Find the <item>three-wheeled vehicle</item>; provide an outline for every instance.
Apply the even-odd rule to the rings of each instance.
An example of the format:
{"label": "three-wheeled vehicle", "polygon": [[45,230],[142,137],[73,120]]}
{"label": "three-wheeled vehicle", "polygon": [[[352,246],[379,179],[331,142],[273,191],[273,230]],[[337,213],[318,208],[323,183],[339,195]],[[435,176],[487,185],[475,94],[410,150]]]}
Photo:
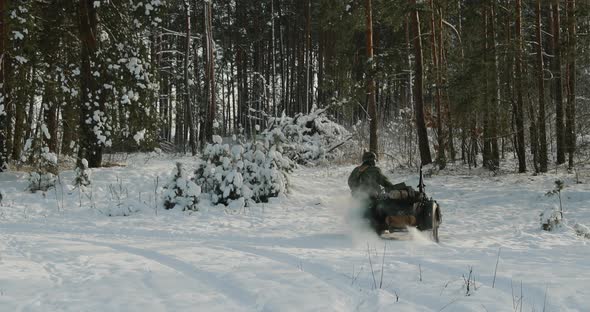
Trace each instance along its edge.
{"label": "three-wheeled vehicle", "polygon": [[441,208],[435,200],[427,197],[423,180],[422,167],[420,167],[420,178],[418,186],[418,193],[404,183],[397,184],[395,190],[386,193],[382,193],[376,203],[377,220],[372,220],[372,224],[383,238],[397,238],[400,232],[408,232],[408,228],[412,227],[423,232],[428,232],[431,239],[438,243],[439,239],[438,231],[442,220]]}

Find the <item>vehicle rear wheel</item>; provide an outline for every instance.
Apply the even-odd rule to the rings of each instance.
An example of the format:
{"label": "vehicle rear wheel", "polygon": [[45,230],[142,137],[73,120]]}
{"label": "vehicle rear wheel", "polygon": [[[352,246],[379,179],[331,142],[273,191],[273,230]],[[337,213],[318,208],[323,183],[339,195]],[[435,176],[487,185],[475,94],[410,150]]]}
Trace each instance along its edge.
{"label": "vehicle rear wheel", "polygon": [[439,231],[440,221],[438,218],[439,214],[438,209],[437,207],[436,210],[432,217],[433,217],[432,223],[431,238],[434,242],[439,243]]}
{"label": "vehicle rear wheel", "polygon": [[430,238],[435,242],[439,243],[439,229],[441,221],[441,215],[440,210],[438,204],[434,201],[429,201],[424,204],[421,224],[419,224],[419,228],[423,231],[428,231]]}

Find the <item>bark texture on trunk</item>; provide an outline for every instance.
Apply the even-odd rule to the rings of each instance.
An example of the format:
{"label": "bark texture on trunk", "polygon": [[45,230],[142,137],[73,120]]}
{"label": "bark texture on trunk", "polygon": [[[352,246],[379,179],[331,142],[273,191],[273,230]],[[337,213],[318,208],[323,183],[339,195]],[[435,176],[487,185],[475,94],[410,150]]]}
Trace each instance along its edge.
{"label": "bark texture on trunk", "polygon": [[540,172],[547,172],[548,161],[547,156],[547,145],[545,120],[546,116],[545,111],[545,102],[544,66],[543,51],[542,28],[542,7],[541,0],[536,0],[536,29],[537,51],[537,64],[538,86],[538,131],[539,147],[538,151],[539,169]]}
{"label": "bark texture on trunk", "polygon": [[575,0],[567,0],[568,45],[567,72],[567,95],[566,118],[565,137],[568,156],[568,168],[572,169],[574,165],[574,156],[576,148],[575,120],[576,110],[576,29],[576,17],[575,13],[576,7]]}
{"label": "bark texture on trunk", "polygon": [[[498,53],[496,37],[496,10],[495,3],[492,1],[490,8],[490,28],[491,52],[493,60],[492,73],[492,108],[499,108],[501,104],[501,99],[500,78],[498,66]],[[499,113],[497,109],[492,109],[490,118],[491,152],[491,160],[494,170],[500,167],[500,156],[498,142],[498,133],[499,123],[498,119]]]}
{"label": "bark texture on trunk", "polygon": [[516,14],[516,29],[515,34],[517,46],[516,47],[516,69],[515,67],[516,75],[516,103],[515,110],[516,138],[516,149],[519,167],[518,171],[521,173],[526,171],[526,158],[524,130],[524,111],[523,88],[522,76],[523,72],[522,64],[523,60],[522,53],[523,48],[522,31],[522,22],[521,18],[522,12],[521,0],[515,0]]}
{"label": "bark texture on trunk", "polygon": [[414,53],[415,63],[415,69],[414,96],[416,120],[418,139],[421,161],[422,166],[432,163],[425,120],[423,98],[423,53],[422,48],[419,15],[416,5],[416,0],[410,0],[410,4],[413,8],[411,15],[412,33]]}
{"label": "bark texture on trunk", "polygon": [[368,110],[370,121],[370,132],[369,149],[376,154],[378,153],[378,146],[377,129],[378,123],[376,111],[375,82],[374,78],[373,49],[373,38],[372,15],[372,7],[371,0],[365,0],[366,9],[366,43],[367,55],[369,66],[368,76],[367,95]]}
{"label": "bark texture on trunk", "polygon": [[193,156],[197,154],[197,146],[195,122],[195,117],[193,113],[193,107],[190,90],[191,90],[189,74],[189,63],[191,47],[191,14],[190,3],[186,0],[184,2],[186,18],[185,32],[186,36],[185,40],[184,67],[184,82],[185,86],[184,95],[184,99],[186,116],[186,120],[188,124],[189,132],[188,139],[189,137],[189,145]]}
{"label": "bark texture on trunk", "polygon": [[208,100],[207,105],[208,105],[206,126],[207,130],[207,140],[211,140],[214,133],[214,126],[216,114],[216,97],[215,74],[215,64],[212,31],[212,5],[210,1],[208,1],[204,4],[205,10],[205,29],[206,51],[206,77],[208,89]]}
{"label": "bark texture on trunk", "polygon": [[553,48],[553,66],[552,66],[554,81],[554,100],[556,115],[556,134],[557,156],[556,164],[563,164],[565,161],[565,142],[564,119],[563,96],[563,89],[561,69],[561,54],[560,31],[561,24],[560,23],[560,17],[559,0],[554,0],[552,5],[553,33],[553,40],[552,44]]}
{"label": "bark texture on trunk", "polygon": [[431,46],[432,52],[433,76],[436,84],[435,93],[436,126],[437,132],[437,140],[438,148],[436,156],[436,161],[442,171],[446,166],[445,145],[445,137],[443,129],[443,116],[441,100],[442,100],[441,85],[441,79],[442,48],[437,45],[437,28],[435,22],[435,11],[434,1],[430,0],[431,18],[430,24],[431,26]]}
{"label": "bark texture on trunk", "polygon": [[0,87],[0,103],[3,109],[0,113],[0,172],[4,172],[7,168],[8,154],[6,140],[7,142],[6,129],[6,115],[4,111],[10,101],[9,92],[8,76],[10,64],[8,50],[9,43],[8,38],[8,1],[1,0],[0,3]]}
{"label": "bark texture on trunk", "polygon": [[103,146],[104,142],[99,141],[97,134],[98,129],[93,129],[97,122],[96,118],[104,118],[105,104],[102,97],[99,93],[99,83],[93,73],[99,70],[98,66],[99,61],[95,53],[98,51],[97,30],[97,14],[93,0],[79,0],[79,36],[81,44],[81,67],[80,72],[81,94],[79,123],[81,132],[79,155],[79,161],[83,158],[87,159],[89,167],[100,167],[102,163]]}

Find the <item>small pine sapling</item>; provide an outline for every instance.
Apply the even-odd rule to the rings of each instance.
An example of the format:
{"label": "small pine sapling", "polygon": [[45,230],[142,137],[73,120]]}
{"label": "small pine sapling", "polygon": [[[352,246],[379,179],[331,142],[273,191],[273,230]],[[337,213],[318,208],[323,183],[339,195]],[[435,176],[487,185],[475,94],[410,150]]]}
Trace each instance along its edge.
{"label": "small pine sapling", "polygon": [[55,187],[56,181],[57,180],[56,176],[58,169],[58,165],[57,154],[50,152],[48,147],[42,147],[39,151],[40,155],[39,160],[36,164],[36,171],[29,173],[29,184],[27,189],[32,192],[40,191],[44,192],[51,188]]}
{"label": "small pine sapling", "polygon": [[561,192],[565,187],[565,185],[563,181],[561,180],[557,180],[553,183],[555,183],[554,189],[546,193],[546,196],[552,196],[556,194],[558,195],[560,207],[560,212],[563,212],[562,201],[561,196]]}
{"label": "small pine sapling", "polygon": [[164,205],[165,209],[182,208],[183,211],[189,210],[198,211],[198,198],[201,193],[201,188],[188,177],[183,168],[181,163],[177,163],[175,172],[170,182],[164,186]]}
{"label": "small pine sapling", "polygon": [[221,136],[213,136],[213,144],[208,144],[202,153],[201,160],[195,174],[195,182],[202,187],[202,191],[209,196],[213,204],[222,204],[234,209],[240,209],[254,202],[267,202],[270,197],[276,197],[286,192],[288,186],[287,173],[293,167],[293,163],[287,158],[283,156],[276,146],[267,141],[261,142],[243,143],[239,142],[231,147],[227,144],[223,144]]}
{"label": "small pine sapling", "polygon": [[88,162],[86,159],[82,159],[77,165],[75,169],[75,174],[74,185],[77,186],[89,186],[91,183],[90,177],[91,173],[89,168],[88,166]]}
{"label": "small pine sapling", "polygon": [[550,231],[554,230],[559,227],[564,218],[563,213],[563,207],[562,203],[561,192],[565,186],[564,182],[561,180],[556,180],[555,183],[554,189],[544,194],[549,197],[557,195],[559,199],[559,211],[552,209],[547,209],[540,214],[540,218],[542,229],[546,231]]}
{"label": "small pine sapling", "polygon": [[229,144],[223,144],[221,136],[214,135],[213,138],[213,144],[208,144],[205,148],[202,154],[201,161],[195,173],[195,180],[197,184],[201,186],[203,192],[209,194],[213,203],[216,204],[220,203],[226,205],[242,197],[243,181],[242,177],[243,163],[241,159],[243,152],[241,145],[235,145],[230,149]]}

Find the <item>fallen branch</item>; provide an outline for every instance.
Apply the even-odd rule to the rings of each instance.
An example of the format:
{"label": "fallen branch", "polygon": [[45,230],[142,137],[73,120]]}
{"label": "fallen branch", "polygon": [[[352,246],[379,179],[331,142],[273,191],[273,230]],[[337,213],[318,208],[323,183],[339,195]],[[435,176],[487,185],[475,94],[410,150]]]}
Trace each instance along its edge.
{"label": "fallen branch", "polygon": [[352,135],[337,144],[332,147],[329,148],[326,153],[329,153],[343,145],[348,141],[352,139],[353,137]]}

